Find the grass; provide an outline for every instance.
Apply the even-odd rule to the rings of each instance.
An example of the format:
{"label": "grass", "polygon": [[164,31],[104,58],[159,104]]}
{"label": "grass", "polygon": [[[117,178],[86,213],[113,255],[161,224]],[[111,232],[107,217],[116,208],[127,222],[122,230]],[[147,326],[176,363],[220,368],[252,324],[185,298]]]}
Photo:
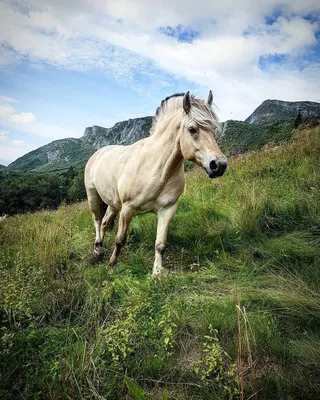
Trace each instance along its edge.
{"label": "grass", "polygon": [[91,256],[94,234],[86,203],[60,207],[57,211],[15,216],[0,223],[0,308],[1,326],[0,395],[6,399],[127,399],[131,398],[168,399],[315,399],[320,390],[318,376],[320,335],[319,258],[320,205],[319,196],[320,169],[318,157],[320,150],[319,128],[298,133],[290,143],[232,159],[227,176],[215,181],[209,180],[201,170],[195,169],[188,173],[187,187],[171,225],[165,262],[168,272],[160,281],[152,282],[150,274],[153,261],[156,220],[152,215],[137,217],[132,223],[127,245],[122,251],[119,264],[112,273],[105,268],[114,236],[113,232],[107,235],[105,260],[97,264]]}

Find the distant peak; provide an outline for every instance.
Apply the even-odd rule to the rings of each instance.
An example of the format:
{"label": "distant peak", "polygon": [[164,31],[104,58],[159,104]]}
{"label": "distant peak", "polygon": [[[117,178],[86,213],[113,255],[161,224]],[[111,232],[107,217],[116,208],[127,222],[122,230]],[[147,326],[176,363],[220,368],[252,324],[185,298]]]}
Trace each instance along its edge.
{"label": "distant peak", "polygon": [[320,103],[308,101],[286,101],[274,99],[267,99],[260,104],[254,111],[245,121],[250,124],[264,125],[268,123],[294,119],[297,115],[300,110],[302,116],[307,117],[312,117],[320,115]]}

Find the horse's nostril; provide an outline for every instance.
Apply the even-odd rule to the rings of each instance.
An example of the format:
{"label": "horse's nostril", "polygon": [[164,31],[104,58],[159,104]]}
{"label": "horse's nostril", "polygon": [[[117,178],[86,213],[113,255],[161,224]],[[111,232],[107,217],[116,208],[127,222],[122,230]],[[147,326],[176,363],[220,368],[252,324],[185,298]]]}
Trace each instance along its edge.
{"label": "horse's nostril", "polygon": [[212,172],[213,170],[213,172],[218,170],[219,167],[217,163],[215,162],[217,161],[211,160],[210,163],[210,168]]}

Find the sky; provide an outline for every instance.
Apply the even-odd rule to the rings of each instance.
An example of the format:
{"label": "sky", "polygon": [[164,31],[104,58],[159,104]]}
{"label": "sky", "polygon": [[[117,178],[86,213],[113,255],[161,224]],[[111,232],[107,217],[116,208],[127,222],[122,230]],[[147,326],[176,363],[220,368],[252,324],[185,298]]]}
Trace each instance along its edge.
{"label": "sky", "polygon": [[69,137],[81,137],[87,126],[97,125],[108,127],[119,121],[154,114],[162,99],[174,93],[189,91],[203,98],[212,90],[220,121],[230,119],[245,120],[265,99],[320,101],[320,0],[195,0],[26,0],[0,0],[0,164],[7,165],[24,154],[54,140]]}

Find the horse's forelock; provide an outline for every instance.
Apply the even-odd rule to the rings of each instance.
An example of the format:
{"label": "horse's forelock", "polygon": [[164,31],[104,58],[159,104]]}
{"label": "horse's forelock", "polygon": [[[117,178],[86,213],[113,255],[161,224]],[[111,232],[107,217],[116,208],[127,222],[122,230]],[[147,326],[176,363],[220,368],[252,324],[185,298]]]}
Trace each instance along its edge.
{"label": "horse's forelock", "polygon": [[[197,124],[205,128],[210,129],[214,128],[215,126],[219,126],[219,122],[217,117],[211,106],[208,105],[204,100],[198,99],[193,95],[191,95],[191,110],[190,114],[191,119],[195,120]],[[156,126],[161,119],[169,112],[169,116],[173,111],[179,110],[182,106],[183,97],[186,93],[176,93],[164,99],[159,106],[153,119],[152,127],[150,131],[150,136],[155,132]]]}
{"label": "horse's forelock", "polygon": [[219,126],[219,120],[212,107],[208,105],[205,101],[198,99],[194,99],[194,101],[191,101],[191,119],[195,120],[197,124],[204,128],[211,129]]}

